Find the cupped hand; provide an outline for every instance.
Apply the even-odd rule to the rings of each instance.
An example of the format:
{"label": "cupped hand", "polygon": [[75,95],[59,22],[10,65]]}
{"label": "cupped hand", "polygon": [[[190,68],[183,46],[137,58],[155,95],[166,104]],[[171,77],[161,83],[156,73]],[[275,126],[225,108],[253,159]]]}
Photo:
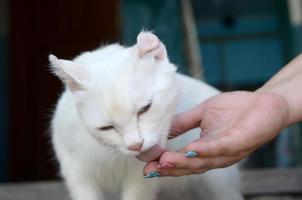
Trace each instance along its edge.
{"label": "cupped hand", "polygon": [[[236,92],[223,93],[209,99],[188,111],[175,116],[172,122],[170,137],[175,137],[184,133],[193,128],[200,127],[202,131],[201,137],[197,140],[192,142],[182,149],[175,152],[158,150],[160,157],[156,160],[147,163],[144,169],[144,174],[147,175],[153,172],[157,172],[161,176],[179,176],[202,173],[210,169],[221,168],[229,166],[237,162],[246,157],[262,145],[273,139],[288,123],[288,103],[284,98],[276,94],[240,91]],[[142,155],[140,160],[149,160]]]}

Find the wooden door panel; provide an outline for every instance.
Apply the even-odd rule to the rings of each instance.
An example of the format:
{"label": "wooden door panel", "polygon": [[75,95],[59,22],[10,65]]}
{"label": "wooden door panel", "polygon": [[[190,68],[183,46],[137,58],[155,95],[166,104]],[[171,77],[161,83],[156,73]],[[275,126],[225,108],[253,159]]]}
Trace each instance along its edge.
{"label": "wooden door panel", "polygon": [[49,120],[60,91],[62,87],[60,81],[55,78],[49,71],[47,57],[49,53],[53,53],[62,58],[71,58],[76,55],[81,51],[90,50],[98,46],[102,43],[116,41],[119,37],[119,20],[118,16],[119,6],[118,0],[111,1],[101,0],[88,1],[72,0],[45,0],[41,1],[31,0],[23,1],[15,0],[11,0],[10,43],[10,104],[9,108],[10,114],[10,137],[9,176],[11,181],[22,181],[48,179],[56,177],[56,162],[53,161],[53,155],[49,139]]}

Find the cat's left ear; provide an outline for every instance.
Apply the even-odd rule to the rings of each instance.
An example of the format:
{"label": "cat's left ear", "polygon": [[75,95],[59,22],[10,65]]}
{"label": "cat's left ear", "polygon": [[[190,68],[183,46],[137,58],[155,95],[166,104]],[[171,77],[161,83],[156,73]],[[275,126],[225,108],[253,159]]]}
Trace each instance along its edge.
{"label": "cat's left ear", "polygon": [[150,32],[141,32],[137,37],[137,43],[136,45],[138,49],[139,56],[142,57],[146,56],[150,56],[156,59],[157,60],[162,60],[166,58],[167,56],[166,48],[165,47],[162,42],[161,42],[157,36]]}
{"label": "cat's left ear", "polygon": [[78,92],[83,91],[87,88],[89,79],[89,72],[87,68],[72,61],[60,59],[53,55],[49,55],[49,60],[51,64],[50,66],[55,75],[59,77],[67,86],[72,92]]}

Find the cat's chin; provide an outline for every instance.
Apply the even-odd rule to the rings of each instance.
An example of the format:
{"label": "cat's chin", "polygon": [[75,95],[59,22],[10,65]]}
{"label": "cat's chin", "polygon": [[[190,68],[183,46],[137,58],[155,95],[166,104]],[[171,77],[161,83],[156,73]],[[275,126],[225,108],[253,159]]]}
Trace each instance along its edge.
{"label": "cat's chin", "polygon": [[131,151],[124,148],[121,148],[120,151],[125,155],[131,157],[135,157],[141,154],[141,152],[139,151]]}

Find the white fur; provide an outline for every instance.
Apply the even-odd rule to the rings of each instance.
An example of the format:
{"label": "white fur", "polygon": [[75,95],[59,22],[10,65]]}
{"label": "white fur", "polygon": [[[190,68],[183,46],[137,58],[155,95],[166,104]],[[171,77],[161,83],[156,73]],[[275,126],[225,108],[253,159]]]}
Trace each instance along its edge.
{"label": "white fur", "polygon": [[[188,109],[209,97],[218,94],[217,90],[206,84],[176,73],[174,65],[170,63],[167,57],[165,48],[155,35],[147,32],[139,33],[137,45],[127,48],[115,44],[89,52],[85,52],[72,61],[61,60],[52,55],[49,57],[53,71],[65,84],[66,88],[57,105],[52,122],[52,140],[57,157],[60,163],[61,172],[66,182],[74,200],[98,200],[111,199],[134,200],[155,200],[157,195],[161,190],[161,199],[192,199],[192,195],[196,193],[199,199],[223,199],[232,200],[241,199],[238,187],[238,172],[235,166],[220,170],[213,170],[202,175],[198,175],[175,178],[166,178],[144,179],[142,172],[144,163],[135,158],[140,152],[126,149],[130,146],[143,141],[142,151],[147,150],[155,145],[166,146],[168,133],[171,119],[175,112],[180,112]],[[169,147],[178,148],[183,146],[199,134],[194,130],[183,136],[169,141]],[[152,101],[150,109],[138,117],[139,110]],[[99,127],[115,125],[115,129],[102,131]]]}

